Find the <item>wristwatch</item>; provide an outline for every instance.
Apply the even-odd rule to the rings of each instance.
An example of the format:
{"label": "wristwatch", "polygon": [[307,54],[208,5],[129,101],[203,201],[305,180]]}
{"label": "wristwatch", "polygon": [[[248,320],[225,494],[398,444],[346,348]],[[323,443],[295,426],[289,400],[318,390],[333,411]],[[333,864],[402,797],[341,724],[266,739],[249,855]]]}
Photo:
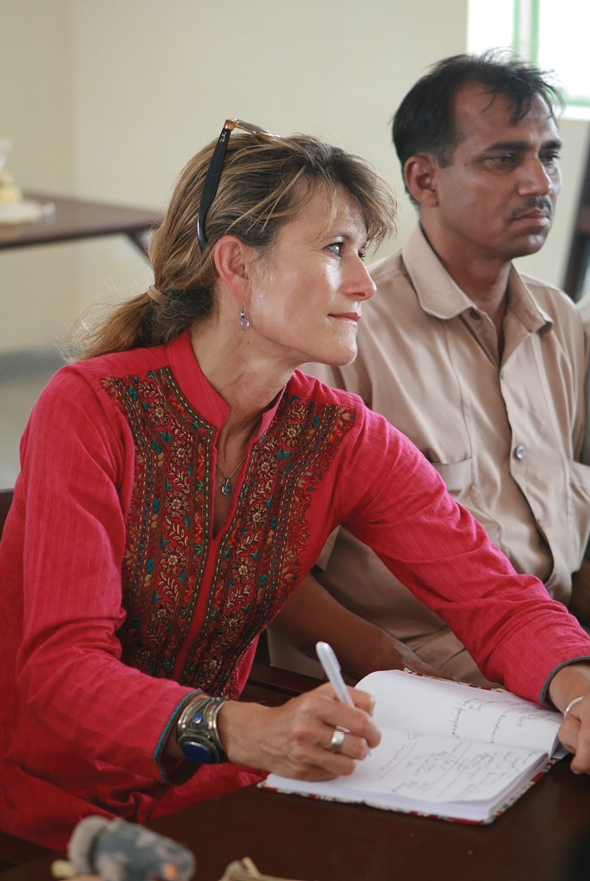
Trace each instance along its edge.
{"label": "wristwatch", "polygon": [[213,764],[227,761],[227,757],[219,736],[217,725],[217,715],[226,701],[221,698],[203,696],[189,701],[178,719],[176,727],[177,743],[186,758],[200,764]]}

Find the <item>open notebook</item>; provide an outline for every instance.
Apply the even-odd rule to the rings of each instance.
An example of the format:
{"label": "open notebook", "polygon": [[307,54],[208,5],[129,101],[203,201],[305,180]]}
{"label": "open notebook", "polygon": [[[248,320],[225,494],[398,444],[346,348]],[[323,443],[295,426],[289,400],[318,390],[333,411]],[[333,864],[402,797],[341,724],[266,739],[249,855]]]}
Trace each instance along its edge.
{"label": "open notebook", "polygon": [[358,762],[353,775],[326,782],[298,781],[272,774],[260,785],[266,788],[335,800],[363,803],[377,807],[479,823],[490,823],[530,787],[551,758],[561,758],[565,753],[556,736],[563,716],[501,690],[491,690],[399,671],[385,671],[371,674],[359,682],[357,687],[374,695],[376,704],[374,716],[383,733],[382,741],[365,760]]}

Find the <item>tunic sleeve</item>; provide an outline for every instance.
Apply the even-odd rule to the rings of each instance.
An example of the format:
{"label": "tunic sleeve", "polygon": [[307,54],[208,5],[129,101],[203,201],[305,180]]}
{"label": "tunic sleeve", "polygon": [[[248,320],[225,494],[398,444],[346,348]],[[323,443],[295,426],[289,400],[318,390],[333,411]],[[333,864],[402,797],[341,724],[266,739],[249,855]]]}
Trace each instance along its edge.
{"label": "tunic sleeve", "polygon": [[541,581],[532,575],[518,575],[506,557],[490,541],[484,528],[448,494],[443,479],[411,442],[378,415],[360,407],[359,434],[341,467],[348,473],[336,482],[344,525],[378,554],[388,568],[425,604],[446,621],[474,657],[487,679],[503,682],[511,691],[536,701],[544,700],[548,681],[558,667],[569,660],[590,658],[590,639],[562,604],[550,598]]}
{"label": "tunic sleeve", "polygon": [[4,548],[6,561],[21,560],[23,636],[16,662],[17,683],[31,711],[50,736],[83,749],[91,762],[112,764],[151,778],[164,777],[158,755],[171,718],[193,690],[168,680],[153,678],[123,664],[117,631],[126,616],[122,607],[121,565],[125,548],[125,516],[130,496],[133,471],[133,446],[126,435],[127,429],[107,396],[70,368],[58,373],[37,404],[22,442],[22,471],[15,495],[15,510]]}

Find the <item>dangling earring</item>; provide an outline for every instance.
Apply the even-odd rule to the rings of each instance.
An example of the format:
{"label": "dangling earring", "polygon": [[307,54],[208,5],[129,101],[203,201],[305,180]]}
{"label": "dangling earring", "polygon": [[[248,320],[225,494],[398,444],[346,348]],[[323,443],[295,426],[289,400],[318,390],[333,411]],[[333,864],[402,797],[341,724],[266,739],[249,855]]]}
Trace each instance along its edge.
{"label": "dangling earring", "polygon": [[240,316],[239,320],[240,328],[244,331],[248,330],[251,325],[249,320],[246,314],[244,303],[240,304]]}

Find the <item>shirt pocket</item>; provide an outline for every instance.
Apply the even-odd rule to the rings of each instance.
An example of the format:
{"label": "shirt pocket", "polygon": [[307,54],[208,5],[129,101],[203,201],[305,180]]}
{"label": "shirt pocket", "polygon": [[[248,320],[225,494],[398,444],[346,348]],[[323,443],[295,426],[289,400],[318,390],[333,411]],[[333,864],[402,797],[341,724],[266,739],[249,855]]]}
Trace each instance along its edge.
{"label": "shirt pocket", "polygon": [[481,494],[474,482],[473,476],[475,464],[473,458],[468,458],[457,462],[449,463],[431,463],[438,472],[445,482],[450,493],[456,501],[468,509],[474,518],[483,526],[492,542],[501,548],[503,533],[502,526],[489,509],[485,498],[480,498]]}
{"label": "shirt pocket", "polygon": [[[462,493],[469,491],[472,483],[472,457],[461,461],[450,463],[443,463],[433,462],[431,463],[438,472],[445,482],[449,491],[459,500]],[[590,471],[590,467],[586,470]]]}

